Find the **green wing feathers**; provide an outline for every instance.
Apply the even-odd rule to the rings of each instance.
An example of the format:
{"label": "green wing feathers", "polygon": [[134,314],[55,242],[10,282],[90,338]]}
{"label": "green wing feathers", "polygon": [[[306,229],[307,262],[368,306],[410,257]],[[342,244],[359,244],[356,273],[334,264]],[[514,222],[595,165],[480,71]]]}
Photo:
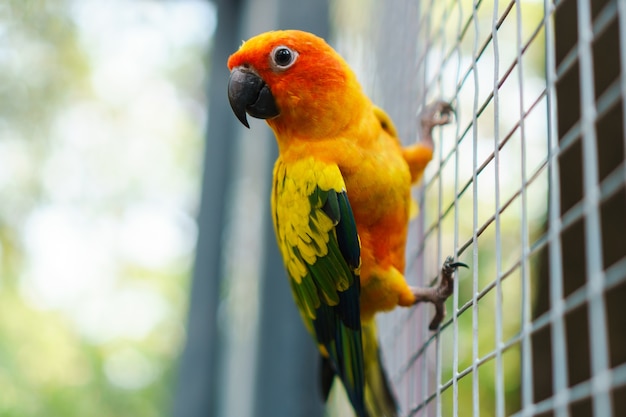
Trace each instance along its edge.
{"label": "green wing feathers", "polygon": [[308,158],[286,165],[280,158],[275,165],[272,206],[276,236],[290,280],[293,295],[307,328],[316,339],[322,353],[329,361],[333,372],[341,378],[355,410],[360,417],[367,416],[364,403],[364,371],[359,299],[360,293],[359,269],[360,263],[360,246],[356,226],[345,188],[345,184],[338,166]]}

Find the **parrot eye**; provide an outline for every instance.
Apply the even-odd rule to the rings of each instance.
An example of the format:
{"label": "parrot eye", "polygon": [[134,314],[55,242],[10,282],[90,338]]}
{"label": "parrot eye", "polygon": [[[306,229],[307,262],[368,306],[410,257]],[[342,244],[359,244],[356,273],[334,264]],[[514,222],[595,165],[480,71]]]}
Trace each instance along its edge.
{"label": "parrot eye", "polygon": [[272,51],[271,56],[274,65],[279,69],[286,69],[292,65],[295,61],[298,55],[296,51],[294,51],[287,47],[283,46],[278,46]]}

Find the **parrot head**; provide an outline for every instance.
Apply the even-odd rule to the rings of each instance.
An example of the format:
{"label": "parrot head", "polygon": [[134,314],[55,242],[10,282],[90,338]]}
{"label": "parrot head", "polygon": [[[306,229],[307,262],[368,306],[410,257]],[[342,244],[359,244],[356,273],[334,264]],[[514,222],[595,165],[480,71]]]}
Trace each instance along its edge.
{"label": "parrot head", "polygon": [[228,87],[228,97],[233,111],[241,123],[248,127],[247,115],[266,120],[277,136],[318,137],[331,134],[333,129],[341,129],[359,116],[358,108],[363,106],[363,94],[354,74],[345,62],[323,39],[306,32],[290,30],[267,32],[256,36],[243,43],[237,52],[229,56],[228,67],[231,71]]}

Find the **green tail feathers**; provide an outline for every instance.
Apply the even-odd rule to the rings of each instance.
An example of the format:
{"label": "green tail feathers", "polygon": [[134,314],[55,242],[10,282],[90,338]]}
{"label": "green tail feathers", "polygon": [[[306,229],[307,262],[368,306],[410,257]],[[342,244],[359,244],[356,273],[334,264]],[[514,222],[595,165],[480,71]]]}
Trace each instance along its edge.
{"label": "green tail feathers", "polygon": [[370,417],[397,417],[399,414],[397,402],[386,374],[381,362],[380,351],[377,338],[375,320],[366,322],[362,322],[362,333],[364,353],[365,379],[365,402],[366,408]]}
{"label": "green tail feathers", "polygon": [[[362,333],[365,375],[364,404],[365,402],[365,416],[370,417],[397,417],[399,413],[397,402],[391,386],[381,362],[380,354],[380,350],[378,346],[375,322],[371,321],[366,323],[362,323]],[[322,358],[320,373],[322,394],[325,401],[327,400],[336,376],[331,363],[328,359]]]}

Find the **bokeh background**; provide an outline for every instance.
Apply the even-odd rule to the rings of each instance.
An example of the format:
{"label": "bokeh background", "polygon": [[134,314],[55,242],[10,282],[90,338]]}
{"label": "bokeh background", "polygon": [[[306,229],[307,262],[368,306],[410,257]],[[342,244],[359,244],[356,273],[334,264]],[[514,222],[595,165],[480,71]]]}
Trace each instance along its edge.
{"label": "bokeh background", "polygon": [[200,190],[203,141],[207,116],[206,97],[207,63],[216,16],[212,2],[197,0],[171,1],[135,1],[7,0],[0,2],[0,416],[169,416],[174,385],[175,363],[184,342],[189,281],[197,232],[196,218]]}

